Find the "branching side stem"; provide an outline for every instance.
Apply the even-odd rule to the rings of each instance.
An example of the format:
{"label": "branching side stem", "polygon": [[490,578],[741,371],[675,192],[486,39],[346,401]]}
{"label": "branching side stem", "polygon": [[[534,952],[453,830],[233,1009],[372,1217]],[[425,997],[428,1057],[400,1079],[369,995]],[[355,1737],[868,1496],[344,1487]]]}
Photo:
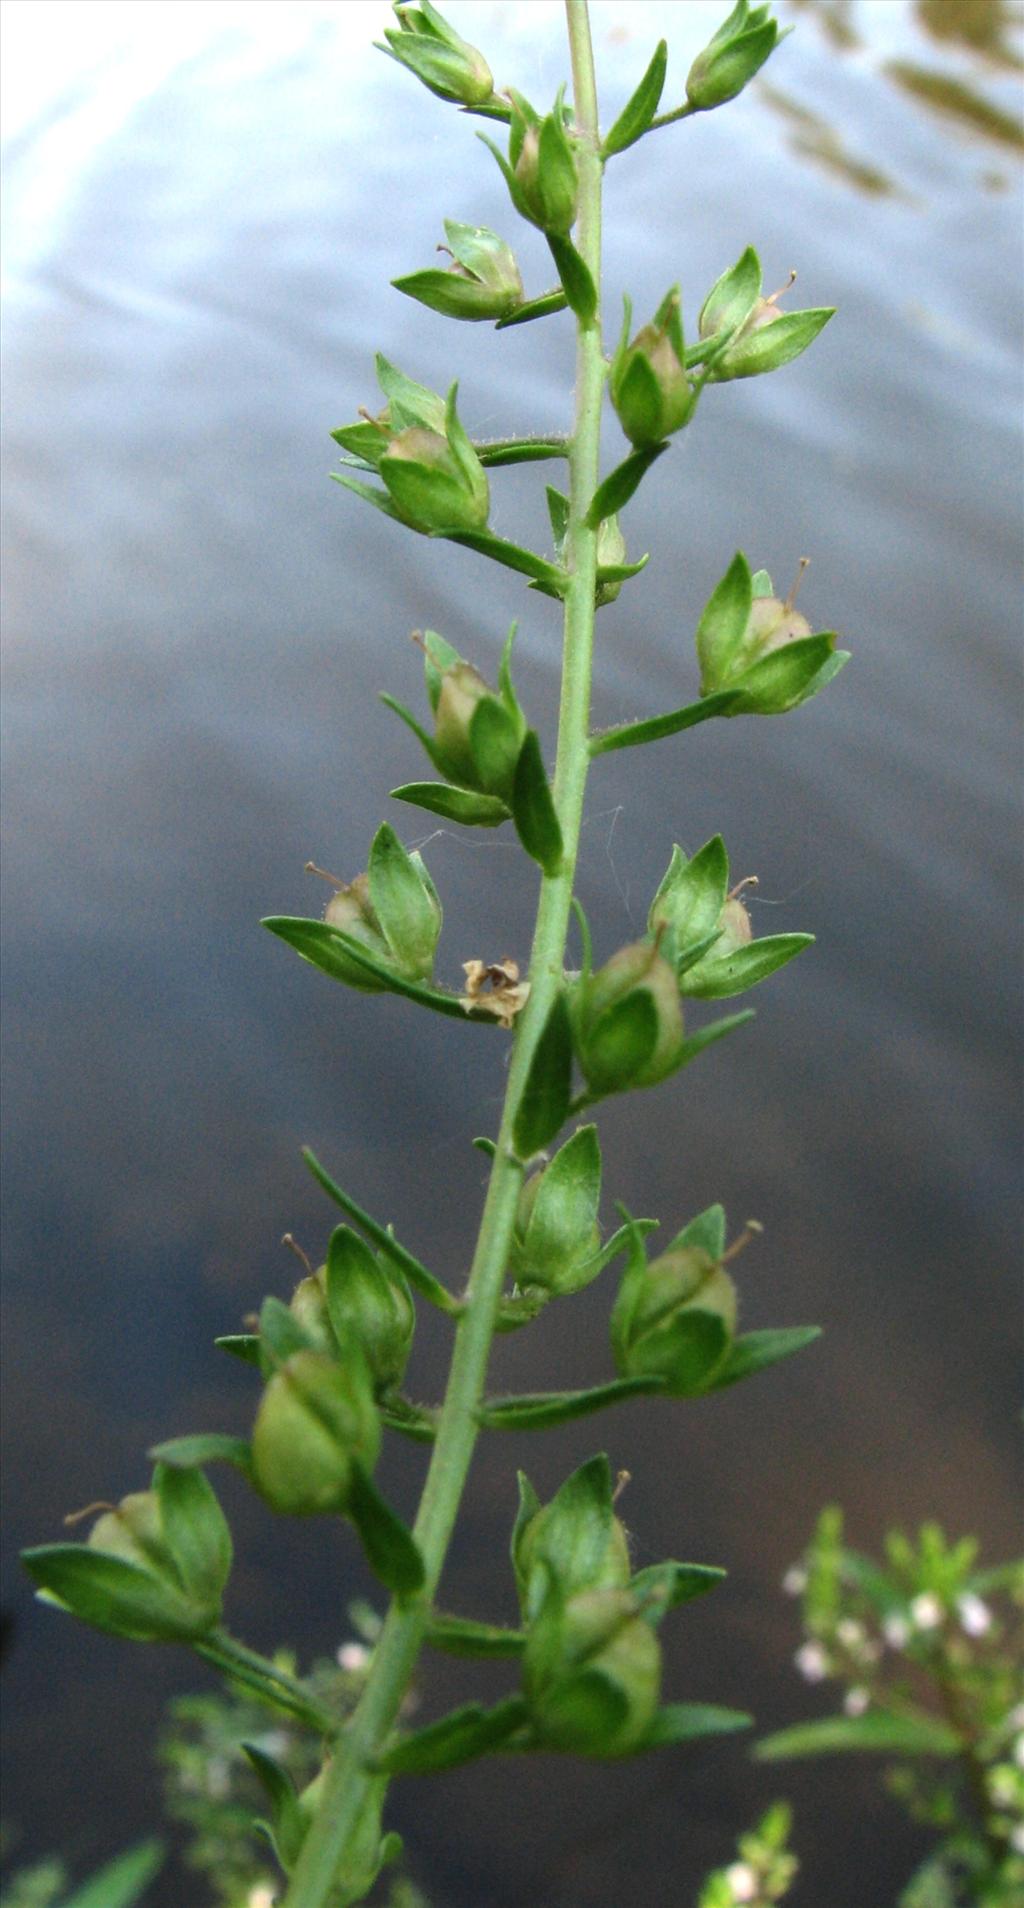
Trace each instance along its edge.
{"label": "branching side stem", "polygon": [[[605,374],[599,306],[589,325],[577,324],[575,422],[569,450],[570,511],[565,560],[572,577],[565,597],[562,681],[554,794],[565,851],[559,872],[542,880],[529,972],[532,993],[518,1024],[502,1119],[462,1316],[458,1320],[451,1368],[432,1458],[414,1529],[425,1563],[425,1588],[412,1600],[392,1602],[376,1649],[364,1693],[327,1770],[319,1806],[285,1896],[283,1908],[324,1908],[338,1877],[339,1866],[372,1794],[374,1763],[396,1721],[416,1663],[457,1514],[478,1431],[477,1421],[523,1171],[513,1146],[513,1130],[534,1049],[562,978],[589,756],[588,741],[598,537],[584,522],[599,476],[600,417]],[[579,205],[575,243],[600,288],[602,171],[596,90],[587,0],[565,0],[573,79],[579,172]]]}

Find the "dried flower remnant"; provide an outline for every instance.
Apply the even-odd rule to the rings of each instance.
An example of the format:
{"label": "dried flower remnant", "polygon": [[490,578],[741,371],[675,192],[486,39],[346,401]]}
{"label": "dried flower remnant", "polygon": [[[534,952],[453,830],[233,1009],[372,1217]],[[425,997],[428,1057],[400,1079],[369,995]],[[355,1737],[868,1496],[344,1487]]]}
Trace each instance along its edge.
{"label": "dried flower remnant", "polygon": [[521,980],[518,963],[510,959],[497,963],[487,963],[479,959],[473,959],[462,964],[466,978],[466,990],[460,998],[466,1012],[481,1011],[493,1014],[502,1026],[510,1029],[525,1006],[530,992],[530,983]]}

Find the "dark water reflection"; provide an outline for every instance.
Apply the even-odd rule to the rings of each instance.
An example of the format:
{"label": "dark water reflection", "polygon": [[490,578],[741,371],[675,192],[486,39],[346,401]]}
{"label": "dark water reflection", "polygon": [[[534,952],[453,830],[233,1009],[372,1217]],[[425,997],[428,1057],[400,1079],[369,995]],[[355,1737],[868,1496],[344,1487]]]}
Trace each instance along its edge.
{"label": "dark water reflection", "polygon": [[[432,624],[489,670],[510,615],[519,614],[521,690],[552,740],[556,612],[468,553],[402,539],[327,483],[328,429],[371,401],[376,346],[434,388],[460,373],[464,413],[475,433],[564,426],[571,339],[562,319],[499,337],[454,329],[380,292],[389,277],[428,262],[443,213],[509,228],[499,177],[466,129],[367,53],[384,7],[165,10],[69,64],[12,139],[9,220],[6,757],[8,1591],[19,1623],[8,1673],[8,1814],[29,1854],[59,1846],[84,1868],[154,1822],[159,1802],[147,1746],[166,1694],[200,1678],[170,1653],[136,1652],[55,1621],[26,1595],[12,1553],[56,1535],[65,1508],[137,1486],[146,1444],[187,1427],[246,1428],[252,1384],[209,1347],[269,1289],[289,1290],[284,1226],[317,1252],[331,1216],[296,1160],[303,1140],[454,1279],[466,1262],[481,1198],[482,1164],[467,1143],[498,1116],[501,1039],[333,991],[255,929],[260,913],[315,908],[302,861],[358,869],[389,787],[421,771],[374,691],[420,695],[409,628]],[[753,1029],[678,1083],[606,1113],[606,1188],[674,1227],[715,1197],[768,1227],[741,1274],[749,1324],[820,1319],[828,1333],[817,1353],[712,1405],[631,1408],[603,1425],[485,1446],[447,1580],[453,1606],[501,1613],[514,1465],[527,1463],[543,1494],[600,1441],[634,1474],[627,1508],[640,1562],[678,1553],[727,1564],[730,1584],[669,1633],[671,1693],[753,1705],[767,1726],[816,1710],[788,1667],[795,1637],[776,1585],[825,1497],[843,1500],[857,1541],[930,1513],[1006,1552],[1014,1533],[1016,802],[1019,193],[1012,152],[924,110],[886,78],[887,61],[935,70],[1013,114],[1017,46],[1008,9],[918,7],[807,7],[777,66],[786,113],[762,93],[624,157],[610,176],[609,290],[647,308],[679,274],[689,305],[752,238],[774,285],[796,263],[803,303],[837,302],[842,313],[801,367],[718,393],[630,510],[630,547],[655,551],[648,574],[603,615],[595,713],[602,723],[672,705],[695,691],[690,631],[738,543],[785,582],[808,553],[807,613],[844,631],[856,660],[830,695],[785,723],[724,724],[600,766],[591,789],[579,888],[604,951],[636,931],[674,838],[691,850],[721,827],[738,873],[760,872],[757,929],[812,928],[819,948],[761,996]],[[771,1792],[736,1746],[622,1769],[482,1768],[398,1792],[395,1817],[441,1908],[678,1904]],[[231,1608],[254,1642],[334,1647],[348,1596],[367,1588],[349,1542],[314,1526],[279,1532],[228,1479],[240,1558]],[[888,1903],[913,1856],[866,1769],[793,1770],[782,1784],[797,1805],[806,1905]],[[461,838],[395,811],[408,839],[423,839],[447,909],[443,964],[525,948],[533,884],[502,837]],[[500,1382],[541,1387],[606,1373],[606,1296],[597,1290],[495,1357]],[[461,6],[458,24],[543,99],[563,74],[557,7]],[[611,116],[661,31],[676,35],[680,75],[714,7],[595,8]],[[543,537],[536,478],[511,472],[494,483],[498,529]],[[412,1376],[424,1396],[443,1381],[445,1332],[425,1319]],[[389,1449],[386,1485],[411,1509],[421,1456]],[[445,1663],[430,1667],[427,1701],[440,1708],[473,1680]],[[532,287],[548,282],[541,244],[520,246]],[[865,167],[888,189],[857,191]]]}

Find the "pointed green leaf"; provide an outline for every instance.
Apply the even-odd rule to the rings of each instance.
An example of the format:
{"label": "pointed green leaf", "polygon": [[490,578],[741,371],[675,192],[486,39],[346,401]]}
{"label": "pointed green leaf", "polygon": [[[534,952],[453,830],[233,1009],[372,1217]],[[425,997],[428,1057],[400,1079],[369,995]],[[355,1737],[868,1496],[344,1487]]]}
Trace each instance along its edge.
{"label": "pointed green leaf", "polygon": [[753,1753],[758,1760],[773,1761],[836,1752],[861,1751],[910,1756],[927,1755],[950,1757],[962,1753],[963,1744],[957,1732],[945,1723],[924,1714],[917,1716],[890,1715],[886,1711],[870,1711],[860,1716],[835,1716],[795,1725],[771,1735],[756,1744]]}
{"label": "pointed green leaf", "polygon": [[583,326],[590,326],[597,310],[597,292],[589,267],[568,237],[549,232],[545,234],[569,305]]}
{"label": "pointed green leaf", "polygon": [[569,1138],[544,1170],[536,1191],[523,1242],[523,1257],[529,1264],[544,1268],[544,1275],[538,1282],[561,1289],[561,1277],[589,1255],[597,1221],[601,1188],[601,1155],[596,1126],[591,1124],[581,1127]]}
{"label": "pointed green leaf", "polygon": [[754,1017],[754,1010],[749,1009],[733,1015],[721,1017],[703,1027],[693,1034],[686,1037],[677,1064],[677,1070],[691,1063],[709,1046],[732,1033]]}
{"label": "pointed green leaf", "polygon": [[648,915],[648,930],[653,936],[662,935],[659,947],[665,958],[679,970],[681,953],[688,953],[693,944],[718,939],[720,915],[727,898],[729,870],[728,856],[721,836],[714,836],[689,860],[678,844],[674,845],[669,865],[654,897]]}
{"label": "pointed green leaf", "polygon": [[[717,928],[699,940],[688,944],[676,958],[675,962],[677,977],[680,983],[691,968],[704,958],[721,936],[721,930]],[[680,992],[686,991],[681,987]]]}
{"label": "pointed green leaf", "polygon": [[712,1590],[725,1579],[726,1571],[717,1567],[667,1561],[644,1568],[631,1579],[630,1590],[640,1605],[640,1614],[652,1627],[656,1627],[668,1612]]}
{"label": "pointed green leaf", "polygon": [[835,632],[820,632],[790,642],[767,654],[734,679],[733,687],[738,693],[729,715],[785,713],[811,698],[837,673],[849,656],[849,652],[834,652]]}
{"label": "pointed green leaf", "polygon": [[380,1759],[376,1767],[388,1775],[421,1774],[458,1766],[496,1749],[526,1721],[526,1706],[523,1697],[513,1696],[486,1712],[479,1703],[470,1703],[437,1722],[401,1740]]}
{"label": "pointed green leaf", "polygon": [[428,733],[408,708],[387,692],[381,692],[380,700],[400,718],[416,737],[425,750],[434,766],[440,769],[440,765],[437,759],[435,740]]}
{"label": "pointed green leaf", "polygon": [[213,1618],[204,1626],[198,1618],[195,1605],[183,1594],[178,1597],[169,1586],[130,1562],[79,1543],[60,1543],[35,1547],[21,1553],[21,1560],[45,1599],[69,1611],[79,1619],[105,1631],[139,1641],[192,1641],[212,1626]]}
{"label": "pointed green leaf", "polygon": [[513,1131],[514,1145],[520,1158],[526,1160],[549,1144],[556,1136],[568,1115],[571,1092],[572,1042],[569,1012],[563,989],[556,996],[532,1055],[525,1088],[516,1114]]}
{"label": "pointed green leaf", "polygon": [[659,105],[664,85],[667,62],[667,44],[663,39],[658,45],[638,86],[606,136],[602,148],[604,159],[625,150],[643,136],[649,128]]}
{"label": "pointed green leaf", "polygon": [[315,1348],[313,1342],[305,1328],[289,1307],[274,1295],[269,1295],[262,1304],[259,1316],[259,1338],[262,1351],[270,1362],[271,1369],[284,1362],[296,1352]]}
{"label": "pointed green leaf", "polygon": [[297,1857],[309,1825],[301,1811],[294,1781],[290,1773],[257,1743],[242,1742],[240,1746],[265,1792],[271,1805],[274,1848],[283,1865],[291,1866]]}
{"label": "pointed green leaf", "polygon": [[646,1737],[637,1747],[639,1752],[702,1740],[715,1735],[733,1732],[751,1727],[755,1719],[747,1713],[712,1704],[680,1703],[665,1706],[658,1712]]}
{"label": "pointed green leaf", "polygon": [[133,1908],[163,1865],[165,1854],[161,1843],[150,1840],[124,1852],[93,1875],[64,1902],[63,1908]]}
{"label": "pointed green leaf", "polygon": [[636,989],[614,1003],[597,1016],[586,1031],[586,1075],[589,1088],[596,1094],[623,1090],[647,1064],[654,1052],[659,1033],[658,1010],[652,994],[646,989]]}
{"label": "pointed green leaf", "polygon": [[428,268],[391,280],[392,287],[439,314],[455,319],[473,322],[493,321],[495,317],[495,295],[490,288],[457,272],[440,268]]}
{"label": "pointed green leaf", "polygon": [[711,348],[715,342],[734,332],[751,314],[761,291],[762,270],[758,254],[748,246],[735,264],[719,277],[707,295],[699,315],[700,345],[695,347],[695,362]]}
{"label": "pointed green leaf", "polygon": [[669,1244],[667,1251],[696,1248],[705,1252],[716,1262],[721,1259],[725,1250],[726,1236],[726,1222],[724,1209],[721,1204],[716,1203],[704,1210],[686,1225]]}
{"label": "pointed green leaf", "polygon": [[742,552],[737,552],[727,571],[716,586],[702,614],[696,634],[696,645],[701,671],[701,690],[705,697],[720,687],[728,673],[729,665],[741,642],[749,621],[753,596],[750,566]]}
{"label": "pointed green leaf", "polygon": [[429,1621],[425,1639],[432,1647],[446,1653],[473,1658],[506,1658],[521,1656],[526,1639],[524,1631],[492,1625],[435,1611]]}
{"label": "pointed green leaf", "polygon": [[646,356],[638,352],[630,358],[616,386],[616,409],[620,416],[629,419],[628,437],[636,445],[657,445],[664,439],[665,409],[661,387],[656,371]]}
{"label": "pointed green leaf", "polygon": [[697,702],[666,714],[623,725],[591,736],[589,747],[592,756],[659,740],[681,732],[706,720],[732,712],[742,696],[735,690],[726,690],[703,697]]}
{"label": "pointed green leaf", "polygon": [[[474,441],[473,447],[481,464],[487,468],[497,468],[535,461],[548,461],[568,456],[568,440],[558,434],[533,437],[486,441]],[[514,318],[505,322],[519,322]]]}
{"label": "pointed green leaf", "polygon": [[570,505],[569,498],[555,487],[548,485],[546,489],[546,496],[555,552],[560,558],[569,526]]}
{"label": "pointed green leaf", "polygon": [[479,1422],[488,1429],[523,1430],[543,1429],[590,1415],[600,1410],[633,1397],[664,1390],[664,1378],[643,1375],[613,1380],[587,1390],[531,1394],[486,1401],[477,1414]]}
{"label": "pointed green leaf", "polygon": [[440,926],[437,909],[412,857],[389,824],[385,821],[378,829],[369,848],[368,877],[371,901],[385,937],[397,961],[412,976],[430,973]]}
{"label": "pointed green leaf", "polygon": [[364,1467],[353,1459],[352,1464],[353,1478],[348,1513],[356,1527],[369,1564],[383,1584],[401,1599],[414,1594],[422,1587],[425,1572],[422,1556],[411,1532],[380,1495]]}
{"label": "pointed green leaf", "polygon": [[467,826],[495,827],[509,819],[510,811],[506,804],[498,797],[467,790],[445,783],[416,781],[390,790],[391,797],[440,815],[447,820]]}
{"label": "pointed green leaf", "polygon": [[[667,440],[648,445],[635,451],[613,470],[599,485],[591,501],[585,520],[588,528],[596,530],[606,518],[619,512],[632,498],[647,471],[669,446]],[[636,566],[628,566],[632,571]]]}
{"label": "pointed green leaf", "polygon": [[815,941],[811,934],[792,933],[767,936],[734,949],[731,954],[716,958],[713,952],[687,972],[682,981],[682,993],[701,999],[723,999],[742,993],[766,978]]}
{"label": "pointed green leaf", "polygon": [[400,523],[405,521],[394,506],[387,492],[373,487],[353,477],[337,472],[330,472],[331,479],[372,505],[393,520]]}
{"label": "pointed green leaf", "polygon": [[517,306],[508,314],[497,321],[495,328],[502,329],[534,320],[566,309],[568,302],[564,291],[560,285],[555,289]]}
{"label": "pointed green leaf", "polygon": [[408,378],[379,351],[375,357],[375,370],[379,386],[387,401],[392,428],[398,431],[415,425],[441,433],[444,428],[445,404],[440,395]]}
{"label": "pointed green leaf", "polygon": [[469,748],[477,778],[490,792],[500,791],[504,797],[511,789],[522,738],[522,726],[497,695],[483,695],[474,707],[469,724]]}
{"label": "pointed green leaf", "polygon": [[164,1533],[187,1595],[198,1601],[218,1603],[231,1571],[233,1552],[230,1530],[216,1494],[202,1471],[194,1468],[181,1469],[159,1462],[154,1472],[154,1485],[158,1496]]}
{"label": "pointed green leaf", "polygon": [[771,1366],[808,1346],[821,1336],[821,1327],[802,1327],[765,1329],[744,1334],[735,1340],[727,1358],[713,1379],[710,1390],[719,1390]]}
{"label": "pointed green leaf", "polygon": [[427,1300],[449,1315],[458,1315],[462,1309],[460,1301],[453,1297],[425,1266],[394,1238],[390,1230],[378,1222],[337,1185],[309,1148],[302,1148],[302,1156],[308,1168],[326,1193],[396,1266]]}
{"label": "pointed green leaf", "polygon": [[503,644],[498,673],[498,687],[501,700],[504,706],[521,726],[525,728],[525,719],[514,688],[511,670],[512,659],[518,628],[518,621],[513,618]]}
{"label": "pointed green leaf", "polygon": [[[248,1475],[251,1467],[251,1448],[249,1440],[225,1434],[211,1433],[207,1434],[194,1434],[166,1440],[150,1448],[148,1455],[156,1462],[178,1469],[195,1469],[217,1461],[226,1461]],[[251,1342],[258,1347],[258,1339],[254,1334]]]}
{"label": "pointed green leaf", "polygon": [[450,1017],[497,1024],[493,1015],[464,1009],[458,996],[404,979],[395,969],[371,956],[363,945],[351,936],[320,921],[298,917],[266,917],[261,924],[293,948],[300,956],[332,978],[347,982],[345,963],[350,960],[380,980],[388,990]]}
{"label": "pointed green leaf", "polygon": [[[425,686],[431,710],[436,714],[445,672],[463,661],[457,649],[436,631],[428,629],[422,635]],[[413,720],[403,706],[391,704],[411,725]],[[390,700],[384,695],[383,700]],[[419,731],[422,740],[423,732]]]}
{"label": "pointed green leaf", "polygon": [[214,1341],[215,1346],[246,1363],[253,1366],[260,1367],[260,1338],[258,1333],[220,1335]]}
{"label": "pointed green leaf", "polygon": [[782,313],[771,322],[737,340],[725,353],[717,375],[725,381],[753,376],[777,369],[792,361],[807,349],[834,314],[834,308],[820,308]]}
{"label": "pointed green leaf", "polygon": [[547,778],[536,732],[528,729],[521,745],[513,779],[512,810],[515,827],[523,847],[550,878],[560,870],[563,852],[562,834]]}

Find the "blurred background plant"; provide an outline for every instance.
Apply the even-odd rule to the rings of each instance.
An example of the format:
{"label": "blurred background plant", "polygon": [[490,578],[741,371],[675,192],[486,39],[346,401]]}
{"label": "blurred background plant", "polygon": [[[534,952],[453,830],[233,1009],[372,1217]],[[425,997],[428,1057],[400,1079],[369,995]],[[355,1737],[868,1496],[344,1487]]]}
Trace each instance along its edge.
{"label": "blurred background plant", "polygon": [[794,1725],[762,1740],[755,1753],[764,1761],[850,1751],[886,1754],[885,1787],[916,1823],[935,1832],[939,1846],[925,1858],[899,1897],[899,1908],[955,1908],[970,1902],[989,1908],[1015,1908],[1024,1898],[1024,1561],[979,1568],[974,1537],[951,1541],[934,1521],[922,1525],[915,1541],[896,1528],[886,1539],[883,1564],[843,1544],[843,1512],[833,1505],[821,1513],[811,1543],[783,1580],[787,1592],[801,1599],[804,1635],[794,1662],[808,1683],[836,1682],[844,1688],[840,1714]]}

